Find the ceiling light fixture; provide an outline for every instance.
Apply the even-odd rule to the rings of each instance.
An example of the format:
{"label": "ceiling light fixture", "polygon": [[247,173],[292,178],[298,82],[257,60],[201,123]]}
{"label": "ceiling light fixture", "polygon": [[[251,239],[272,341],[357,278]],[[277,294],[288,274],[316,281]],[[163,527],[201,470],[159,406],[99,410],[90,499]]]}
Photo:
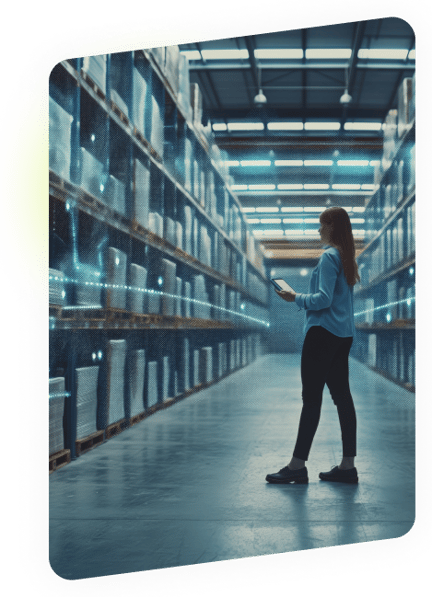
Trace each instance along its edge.
{"label": "ceiling light fixture", "polygon": [[254,103],[259,107],[260,107],[267,103],[267,99],[265,95],[263,93],[261,86],[261,70],[262,69],[258,68],[258,82],[259,92],[254,98]]}

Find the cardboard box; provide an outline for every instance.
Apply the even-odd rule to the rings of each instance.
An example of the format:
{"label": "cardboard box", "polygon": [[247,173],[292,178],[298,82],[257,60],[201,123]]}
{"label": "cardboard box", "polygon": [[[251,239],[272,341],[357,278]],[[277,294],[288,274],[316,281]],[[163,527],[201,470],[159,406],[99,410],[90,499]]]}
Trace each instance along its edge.
{"label": "cardboard box", "polygon": [[74,117],[65,110],[50,97],[49,100],[49,168],[59,176],[68,181],[70,180],[71,148],[71,128]]}
{"label": "cardboard box", "polygon": [[130,357],[129,355],[130,365],[129,369],[130,379],[130,414],[132,417],[144,411],[145,410],[144,403],[144,392],[145,370],[145,349],[136,349],[130,351]]}

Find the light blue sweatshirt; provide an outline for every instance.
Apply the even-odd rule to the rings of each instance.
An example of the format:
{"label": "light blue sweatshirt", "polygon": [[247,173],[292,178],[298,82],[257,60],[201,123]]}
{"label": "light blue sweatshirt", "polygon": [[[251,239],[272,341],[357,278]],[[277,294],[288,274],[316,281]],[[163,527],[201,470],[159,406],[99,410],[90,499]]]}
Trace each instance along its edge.
{"label": "light blue sweatshirt", "polygon": [[335,335],[341,337],[355,337],[353,297],[353,286],[349,286],[345,276],[339,251],[334,247],[327,245],[311,275],[309,290],[309,294],[296,294],[295,302],[302,309],[306,309],[305,318],[304,333],[306,334],[309,328],[313,326],[319,326],[323,327]]}

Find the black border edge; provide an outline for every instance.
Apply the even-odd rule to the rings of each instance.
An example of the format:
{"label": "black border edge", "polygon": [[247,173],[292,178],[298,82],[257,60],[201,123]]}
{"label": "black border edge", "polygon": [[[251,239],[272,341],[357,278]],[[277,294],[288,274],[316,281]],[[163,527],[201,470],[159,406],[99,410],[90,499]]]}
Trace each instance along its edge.
{"label": "black border edge", "polygon": [[[429,354],[431,288],[428,282],[430,271],[430,213],[425,199],[417,211],[424,217],[418,218],[418,244],[420,256],[417,278],[418,287],[425,291],[418,295],[417,307],[425,324],[418,329],[418,343],[423,349],[418,358],[418,466],[417,470],[418,518],[412,530],[402,538],[352,546],[332,548],[284,555],[266,556],[234,561],[71,582],[63,581],[52,572],[47,561],[47,485],[47,425],[46,410],[39,407],[47,401],[47,365],[48,331],[47,321],[28,305],[21,303],[19,320],[20,438],[19,486],[20,498],[20,563],[34,589],[46,595],[177,595],[246,587],[295,580],[390,568],[415,561],[431,547],[431,504],[427,497],[431,490],[431,463],[430,459],[431,419],[427,398],[430,387],[431,358]],[[261,33],[267,31],[389,16],[400,16],[412,25],[417,34],[418,124],[417,131],[418,149],[418,192],[425,198],[431,196],[431,157],[427,142],[431,137],[431,125],[427,107],[431,89],[431,10],[422,0],[367,2],[345,0],[333,2],[281,2],[276,4],[180,16],[183,23],[212,28],[227,35],[241,35]],[[48,49],[51,54],[70,42],[70,32],[42,43],[32,56],[33,73],[37,71],[35,65]]]}

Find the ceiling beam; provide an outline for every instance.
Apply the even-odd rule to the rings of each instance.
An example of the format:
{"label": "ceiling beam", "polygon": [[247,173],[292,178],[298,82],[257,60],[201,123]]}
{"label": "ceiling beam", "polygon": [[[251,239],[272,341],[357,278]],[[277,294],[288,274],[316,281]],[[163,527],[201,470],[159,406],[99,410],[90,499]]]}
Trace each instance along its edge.
{"label": "ceiling beam", "polygon": [[[334,61],[330,62],[314,60],[307,60],[304,64],[300,61],[297,63],[287,61],[284,63],[279,62],[275,63],[268,61],[262,62],[258,65],[261,70],[299,70],[303,69],[308,70],[346,70],[350,63],[346,61]],[[228,70],[232,70],[251,69],[250,65],[243,62],[238,62],[234,61],[216,62],[218,61],[204,62],[190,61],[189,68],[190,71],[209,70],[217,70],[221,71]],[[415,71],[415,62],[410,60],[406,63],[400,60],[388,61],[378,61],[357,62],[356,69],[375,70],[399,70],[402,68]],[[258,85],[257,79],[255,84]]]}

